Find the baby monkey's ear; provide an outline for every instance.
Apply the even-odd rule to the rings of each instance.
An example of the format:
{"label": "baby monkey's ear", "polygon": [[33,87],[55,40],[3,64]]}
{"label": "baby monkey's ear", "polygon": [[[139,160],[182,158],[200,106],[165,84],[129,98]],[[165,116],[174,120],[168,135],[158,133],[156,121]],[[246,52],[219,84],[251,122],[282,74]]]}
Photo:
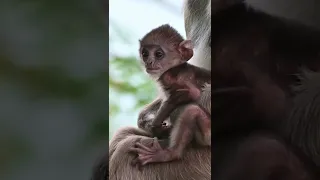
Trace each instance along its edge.
{"label": "baby monkey's ear", "polygon": [[193,56],[193,46],[191,40],[186,40],[182,41],[179,45],[179,48],[178,49],[182,58],[182,60],[187,61]]}

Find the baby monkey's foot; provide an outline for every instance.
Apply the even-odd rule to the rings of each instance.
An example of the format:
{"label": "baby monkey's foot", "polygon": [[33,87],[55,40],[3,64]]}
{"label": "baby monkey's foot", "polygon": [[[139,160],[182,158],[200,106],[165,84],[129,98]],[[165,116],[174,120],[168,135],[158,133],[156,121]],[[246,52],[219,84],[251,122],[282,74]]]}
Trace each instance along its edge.
{"label": "baby monkey's foot", "polygon": [[148,147],[138,142],[136,143],[136,147],[132,148],[131,151],[137,153],[138,155],[137,159],[134,160],[133,164],[138,164],[138,163],[142,166],[147,165],[145,164],[160,162],[165,162],[169,161],[173,159],[171,155],[172,153],[167,149],[163,149],[160,145],[157,139],[158,138],[155,138],[152,146],[150,147]]}

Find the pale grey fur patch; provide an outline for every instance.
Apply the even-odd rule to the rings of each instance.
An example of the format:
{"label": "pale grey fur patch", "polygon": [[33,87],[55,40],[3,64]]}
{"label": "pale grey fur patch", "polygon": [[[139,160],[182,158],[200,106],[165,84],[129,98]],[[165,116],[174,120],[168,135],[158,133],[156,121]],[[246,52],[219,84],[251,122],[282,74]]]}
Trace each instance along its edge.
{"label": "pale grey fur patch", "polygon": [[150,113],[145,116],[146,121],[149,121],[154,119],[155,118],[155,114]]}
{"label": "pale grey fur patch", "polygon": [[200,104],[209,112],[210,115],[211,113],[211,84],[206,83],[202,89],[202,93],[200,98],[199,103]]}
{"label": "pale grey fur patch", "polygon": [[184,8],[185,14],[184,12],[185,20],[185,27],[187,39],[191,40],[194,46],[194,53],[193,57],[189,61],[189,63],[206,69],[210,70],[211,66],[211,48],[209,45],[209,38],[211,34],[211,13],[208,13],[208,6],[211,2],[211,0],[202,0],[202,2],[196,1],[190,1],[186,0],[184,4],[185,4]]}

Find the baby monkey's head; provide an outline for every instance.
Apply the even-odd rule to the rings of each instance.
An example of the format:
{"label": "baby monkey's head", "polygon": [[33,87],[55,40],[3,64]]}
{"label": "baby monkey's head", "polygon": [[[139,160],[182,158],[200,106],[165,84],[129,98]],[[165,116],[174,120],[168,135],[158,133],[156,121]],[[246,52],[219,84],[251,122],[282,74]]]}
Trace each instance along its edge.
{"label": "baby monkey's head", "polygon": [[145,66],[146,72],[154,77],[160,77],[162,73],[173,67],[184,63],[190,59],[193,55],[192,45],[190,40],[184,40],[182,36],[173,28],[167,24],[165,24],[151,31],[144,36],[140,41],[140,47],[139,52],[142,64]]}

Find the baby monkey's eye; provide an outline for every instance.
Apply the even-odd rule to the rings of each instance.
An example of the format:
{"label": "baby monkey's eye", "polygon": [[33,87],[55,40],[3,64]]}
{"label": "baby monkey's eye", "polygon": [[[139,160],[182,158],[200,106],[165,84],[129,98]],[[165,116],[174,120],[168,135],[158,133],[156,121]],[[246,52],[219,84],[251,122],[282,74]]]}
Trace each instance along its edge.
{"label": "baby monkey's eye", "polygon": [[164,54],[162,51],[159,50],[155,52],[155,56],[158,60],[159,59],[163,58]]}
{"label": "baby monkey's eye", "polygon": [[142,53],[141,51],[142,57],[148,57],[149,56],[149,52],[145,49],[142,49]]}

